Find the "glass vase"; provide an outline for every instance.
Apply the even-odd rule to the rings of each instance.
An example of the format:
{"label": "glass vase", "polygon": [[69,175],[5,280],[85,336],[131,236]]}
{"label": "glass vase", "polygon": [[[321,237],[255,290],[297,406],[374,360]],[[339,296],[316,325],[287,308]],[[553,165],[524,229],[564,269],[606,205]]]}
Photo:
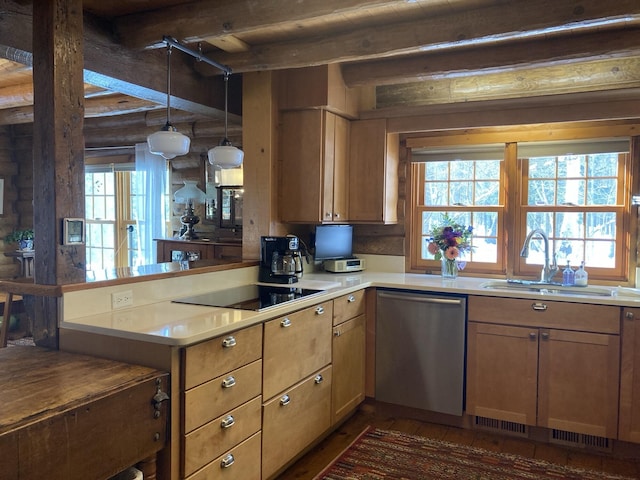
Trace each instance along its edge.
{"label": "glass vase", "polygon": [[451,260],[443,256],[441,260],[442,264],[441,273],[443,279],[456,279],[458,275],[458,264],[455,259]]}

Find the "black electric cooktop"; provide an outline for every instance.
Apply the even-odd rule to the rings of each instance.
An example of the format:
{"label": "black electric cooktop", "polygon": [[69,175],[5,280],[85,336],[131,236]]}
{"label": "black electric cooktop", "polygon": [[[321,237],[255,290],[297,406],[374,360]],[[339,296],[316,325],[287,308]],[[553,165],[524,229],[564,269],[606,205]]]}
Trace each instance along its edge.
{"label": "black electric cooktop", "polygon": [[322,290],[309,289],[292,286],[251,285],[247,285],[174,300],[172,302],[206,306],[230,308],[247,310],[260,311],[278,305],[304,297],[322,292]]}

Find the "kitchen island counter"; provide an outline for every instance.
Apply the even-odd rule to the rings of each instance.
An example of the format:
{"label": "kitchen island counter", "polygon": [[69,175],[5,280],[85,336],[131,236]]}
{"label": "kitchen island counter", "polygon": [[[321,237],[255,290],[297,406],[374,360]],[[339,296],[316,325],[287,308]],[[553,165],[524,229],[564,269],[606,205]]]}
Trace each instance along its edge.
{"label": "kitchen island counter", "polygon": [[[62,330],[76,330],[166,345],[186,346],[270,319],[368,287],[389,288],[498,297],[541,299],[580,303],[623,306],[640,306],[640,296],[629,290],[626,295],[607,296],[597,295],[572,295],[524,290],[491,289],[485,288],[490,279],[474,277],[459,277],[454,280],[444,280],[438,275],[391,273],[368,271],[344,274],[316,273],[308,274],[295,285],[304,288],[324,288],[319,293],[260,311],[254,311],[173,303],[172,300],[199,293],[253,283],[257,277],[254,268],[237,269],[234,278],[227,271],[223,281],[198,281],[199,274],[181,278],[181,283],[165,288],[162,284],[146,283],[160,298],[147,298],[145,292],[135,292],[134,299],[145,297],[130,308],[112,309],[107,305],[93,314],[83,314],[83,310],[89,309],[97,303],[83,296],[83,292],[74,292],[81,303],[76,303],[76,298],[65,295],[65,314],[60,326]],[[94,289],[92,295],[105,297],[113,293]]]}

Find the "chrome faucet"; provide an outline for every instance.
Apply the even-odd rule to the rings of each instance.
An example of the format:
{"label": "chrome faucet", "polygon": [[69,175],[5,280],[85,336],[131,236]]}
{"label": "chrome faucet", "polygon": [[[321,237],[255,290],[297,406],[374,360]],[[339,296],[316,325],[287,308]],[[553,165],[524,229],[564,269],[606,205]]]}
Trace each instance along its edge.
{"label": "chrome faucet", "polygon": [[544,240],[544,250],[545,260],[540,280],[543,283],[551,283],[554,276],[559,269],[557,263],[556,254],[553,252],[552,259],[552,264],[551,262],[548,237],[542,229],[535,229],[530,231],[525,240],[521,251],[520,256],[525,258],[528,257],[529,251],[529,244],[533,236],[537,234]]}

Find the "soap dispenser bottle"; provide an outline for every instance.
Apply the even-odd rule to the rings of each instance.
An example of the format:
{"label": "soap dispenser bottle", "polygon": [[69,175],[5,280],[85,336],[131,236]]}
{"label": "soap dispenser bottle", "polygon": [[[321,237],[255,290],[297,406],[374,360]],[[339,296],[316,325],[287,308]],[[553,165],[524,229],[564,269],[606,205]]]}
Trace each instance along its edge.
{"label": "soap dispenser bottle", "polygon": [[584,261],[582,261],[580,266],[579,268],[575,273],[575,285],[578,286],[587,286],[588,284],[588,274],[584,268]]}
{"label": "soap dispenser bottle", "polygon": [[565,269],[563,271],[563,285],[571,286],[575,284],[575,274],[574,270],[570,267],[570,263],[567,259],[567,264]]}

